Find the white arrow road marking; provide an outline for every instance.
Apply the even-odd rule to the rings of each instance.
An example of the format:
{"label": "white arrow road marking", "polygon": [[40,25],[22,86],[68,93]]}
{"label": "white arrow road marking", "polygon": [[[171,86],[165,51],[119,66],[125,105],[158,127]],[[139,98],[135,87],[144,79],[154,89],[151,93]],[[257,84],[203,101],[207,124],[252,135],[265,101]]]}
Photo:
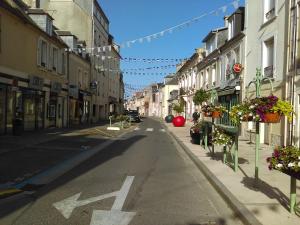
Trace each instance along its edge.
{"label": "white arrow road marking", "polygon": [[155,129],[151,128],[147,128],[146,130],[147,132],[151,132]]}
{"label": "white arrow road marking", "polygon": [[81,194],[82,193],[78,193],[70,197],[59,202],[54,203],[53,205],[57,210],[61,212],[63,216],[67,219],[69,219],[74,209],[77,207],[83,206],[88,204],[108,198],[112,197],[116,197],[113,205],[111,211],[97,210],[93,211],[92,217],[90,225],[128,225],[135,215],[135,212],[123,212],[121,211],[134,179],[134,176],[127,176],[127,177],[119,191],[114,192],[95,197],[90,198],[85,200],[78,200]]}
{"label": "white arrow road marking", "polygon": [[137,127],[133,130],[138,131],[141,129],[138,127]]}
{"label": "white arrow road marking", "polygon": [[135,212],[124,212],[117,210],[106,211],[100,210],[94,210],[93,213],[90,225],[128,225],[133,218],[136,214]]}
{"label": "white arrow road marking", "polygon": [[81,194],[82,193],[78,193],[70,197],[59,202],[54,203],[53,205],[57,210],[61,212],[63,216],[67,219],[69,219],[74,209],[77,207],[83,206],[97,201],[103,200],[107,198],[114,197],[116,196],[118,192],[113,192],[111,193],[95,197],[90,198],[85,200],[79,201],[78,200]]}
{"label": "white arrow road marking", "polygon": [[161,132],[165,132],[165,129],[160,129]]}

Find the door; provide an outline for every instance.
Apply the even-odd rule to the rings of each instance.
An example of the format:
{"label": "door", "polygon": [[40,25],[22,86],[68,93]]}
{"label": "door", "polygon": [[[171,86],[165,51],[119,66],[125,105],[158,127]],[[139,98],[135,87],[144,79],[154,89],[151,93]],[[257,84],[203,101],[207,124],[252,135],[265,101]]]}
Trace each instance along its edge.
{"label": "door", "polygon": [[5,116],[6,106],[5,108],[6,102],[6,86],[2,85],[0,85],[0,135],[5,133],[5,124],[6,126]]}

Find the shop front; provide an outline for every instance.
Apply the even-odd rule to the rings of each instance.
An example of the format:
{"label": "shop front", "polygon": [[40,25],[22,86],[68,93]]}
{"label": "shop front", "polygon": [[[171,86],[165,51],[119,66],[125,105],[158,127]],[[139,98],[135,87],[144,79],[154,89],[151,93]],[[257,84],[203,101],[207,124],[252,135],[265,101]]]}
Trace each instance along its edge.
{"label": "shop front", "polygon": [[79,92],[79,114],[80,122],[81,124],[85,124],[89,123],[91,118],[90,119],[91,113],[90,115],[91,99],[91,94],[88,92],[81,90]]}
{"label": "shop front", "polygon": [[72,126],[80,124],[80,120],[79,105],[78,96],[79,98],[79,90],[77,85],[70,85],[69,88],[69,122],[70,126]]}
{"label": "shop front", "polygon": [[10,85],[6,84],[0,84],[0,134],[20,134],[23,130],[28,131],[44,128],[44,116],[45,94],[42,90],[43,84],[43,80],[37,77],[30,77],[28,87],[18,87],[18,80],[12,80],[12,83]]}
{"label": "shop front", "polygon": [[61,83],[52,81],[51,84],[49,100],[47,112],[48,122],[48,126],[51,127],[63,127],[64,123],[64,110],[65,112],[64,105],[65,107],[64,101],[64,97],[60,95],[62,91],[62,85]]}

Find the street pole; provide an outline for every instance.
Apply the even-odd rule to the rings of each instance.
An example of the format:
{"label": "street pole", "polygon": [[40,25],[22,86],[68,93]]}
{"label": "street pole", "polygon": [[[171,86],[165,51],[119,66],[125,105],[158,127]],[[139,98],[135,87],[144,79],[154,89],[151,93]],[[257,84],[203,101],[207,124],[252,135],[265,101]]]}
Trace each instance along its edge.
{"label": "street pole", "polygon": [[[259,121],[256,121],[256,136],[255,153],[255,178],[256,182],[258,181],[259,177],[259,156],[260,138],[260,125]],[[261,79],[261,71],[258,69],[257,69],[255,81],[256,85],[256,98],[258,98],[260,97]]]}

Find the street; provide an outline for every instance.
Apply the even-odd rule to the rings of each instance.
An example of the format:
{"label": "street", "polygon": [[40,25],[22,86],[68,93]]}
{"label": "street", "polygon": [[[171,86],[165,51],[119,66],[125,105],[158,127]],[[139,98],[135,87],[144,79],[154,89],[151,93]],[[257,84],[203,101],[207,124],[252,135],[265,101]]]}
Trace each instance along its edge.
{"label": "street", "polygon": [[135,130],[117,139],[109,146],[58,179],[42,188],[33,194],[10,201],[0,206],[0,225],[113,225],[194,225],[215,224],[219,225],[226,224],[242,224],[235,214],[227,205],[181,148],[171,138],[158,121],[148,118],[143,121]]}

